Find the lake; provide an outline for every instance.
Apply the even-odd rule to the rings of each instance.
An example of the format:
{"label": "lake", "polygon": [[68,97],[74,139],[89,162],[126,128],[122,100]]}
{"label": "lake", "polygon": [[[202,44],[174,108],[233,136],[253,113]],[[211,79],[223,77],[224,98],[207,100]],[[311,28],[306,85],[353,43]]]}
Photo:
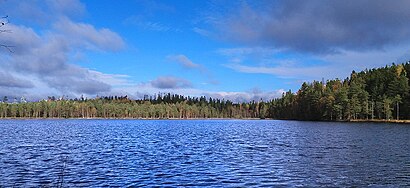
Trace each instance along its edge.
{"label": "lake", "polygon": [[0,120],[0,187],[83,187],[99,187],[103,186],[118,187],[157,186],[179,187],[183,186],[242,187],[335,186],[339,187],[352,186],[399,187],[410,186],[410,126],[397,124],[278,121],[273,120]]}

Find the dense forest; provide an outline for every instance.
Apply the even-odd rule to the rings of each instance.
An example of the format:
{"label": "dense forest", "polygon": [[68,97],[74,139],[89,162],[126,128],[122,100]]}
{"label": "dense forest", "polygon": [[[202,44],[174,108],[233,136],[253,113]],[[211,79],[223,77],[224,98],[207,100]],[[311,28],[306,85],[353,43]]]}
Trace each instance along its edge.
{"label": "dense forest", "polygon": [[132,100],[125,96],[117,96],[97,97],[93,99],[57,99],[53,97],[37,102],[9,102],[6,96],[0,104],[0,118],[133,118],[162,119],[211,118],[262,118],[308,120],[334,120],[377,119],[410,119],[410,97],[409,92],[410,62],[402,64],[387,66],[359,72],[352,72],[350,76],[342,80],[338,79],[323,81],[314,81],[310,83],[303,83],[300,89],[295,93],[289,91],[283,94],[281,98],[273,99],[269,101],[253,101],[245,103],[234,103],[228,100],[199,97],[189,97],[173,94],[160,94],[142,99]]}
{"label": "dense forest", "polygon": [[154,97],[145,97],[139,100],[132,100],[125,96],[119,96],[98,97],[94,99],[72,99],[66,100],[53,97],[37,102],[18,102],[8,103],[4,102],[0,104],[0,117],[4,118],[7,117],[16,118],[20,117],[31,118],[135,118],[158,119],[164,119],[211,118],[263,118],[267,111],[267,108],[264,102],[255,102],[235,104],[230,101],[201,97],[186,97],[181,95],[169,94],[159,94]]}
{"label": "dense forest", "polygon": [[319,82],[315,81],[311,83],[303,83],[301,87],[296,93],[288,92],[284,93],[281,98],[272,100],[269,107],[268,117],[280,119],[313,120],[344,120],[367,119],[383,119],[387,120],[394,119],[410,119],[409,80],[410,74],[410,62],[402,64],[394,64],[380,68],[362,71],[357,73],[353,71],[349,77],[343,80],[338,79]]}

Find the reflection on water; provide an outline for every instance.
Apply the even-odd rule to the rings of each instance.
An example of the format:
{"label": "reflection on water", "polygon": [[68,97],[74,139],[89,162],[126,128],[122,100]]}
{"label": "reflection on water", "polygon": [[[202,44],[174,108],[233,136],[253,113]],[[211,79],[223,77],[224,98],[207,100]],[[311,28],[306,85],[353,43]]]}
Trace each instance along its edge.
{"label": "reflection on water", "polygon": [[65,187],[94,186],[168,186],[172,187],[187,186],[208,186],[212,187],[241,186],[247,187],[309,186],[410,186],[410,126],[404,125],[356,123],[340,123],[281,121],[215,120],[186,120],[182,121],[172,120],[55,120],[1,120],[0,125],[0,187],[20,187],[57,186],[61,183]]}

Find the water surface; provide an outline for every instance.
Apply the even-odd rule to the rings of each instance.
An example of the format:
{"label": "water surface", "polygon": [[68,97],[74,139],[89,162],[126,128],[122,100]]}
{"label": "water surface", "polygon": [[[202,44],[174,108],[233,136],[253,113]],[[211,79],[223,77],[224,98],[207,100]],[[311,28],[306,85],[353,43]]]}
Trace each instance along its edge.
{"label": "water surface", "polygon": [[62,185],[64,187],[87,187],[167,186],[171,187],[188,186],[232,187],[329,186],[364,186],[397,187],[410,186],[410,125],[393,124],[308,122],[260,120],[74,120],[0,120],[0,187],[54,187]]}

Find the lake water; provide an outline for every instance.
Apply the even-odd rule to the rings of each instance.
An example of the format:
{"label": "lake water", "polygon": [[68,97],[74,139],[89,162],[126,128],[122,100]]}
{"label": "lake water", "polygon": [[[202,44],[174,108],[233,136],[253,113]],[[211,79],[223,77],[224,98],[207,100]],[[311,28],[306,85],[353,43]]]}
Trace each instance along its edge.
{"label": "lake water", "polygon": [[181,187],[179,186],[242,187],[335,186],[339,187],[352,186],[399,187],[410,186],[410,125],[393,124],[308,122],[260,120],[42,120],[0,120],[0,187],[59,187],[93,187],[108,186],[113,187],[158,186]]}

